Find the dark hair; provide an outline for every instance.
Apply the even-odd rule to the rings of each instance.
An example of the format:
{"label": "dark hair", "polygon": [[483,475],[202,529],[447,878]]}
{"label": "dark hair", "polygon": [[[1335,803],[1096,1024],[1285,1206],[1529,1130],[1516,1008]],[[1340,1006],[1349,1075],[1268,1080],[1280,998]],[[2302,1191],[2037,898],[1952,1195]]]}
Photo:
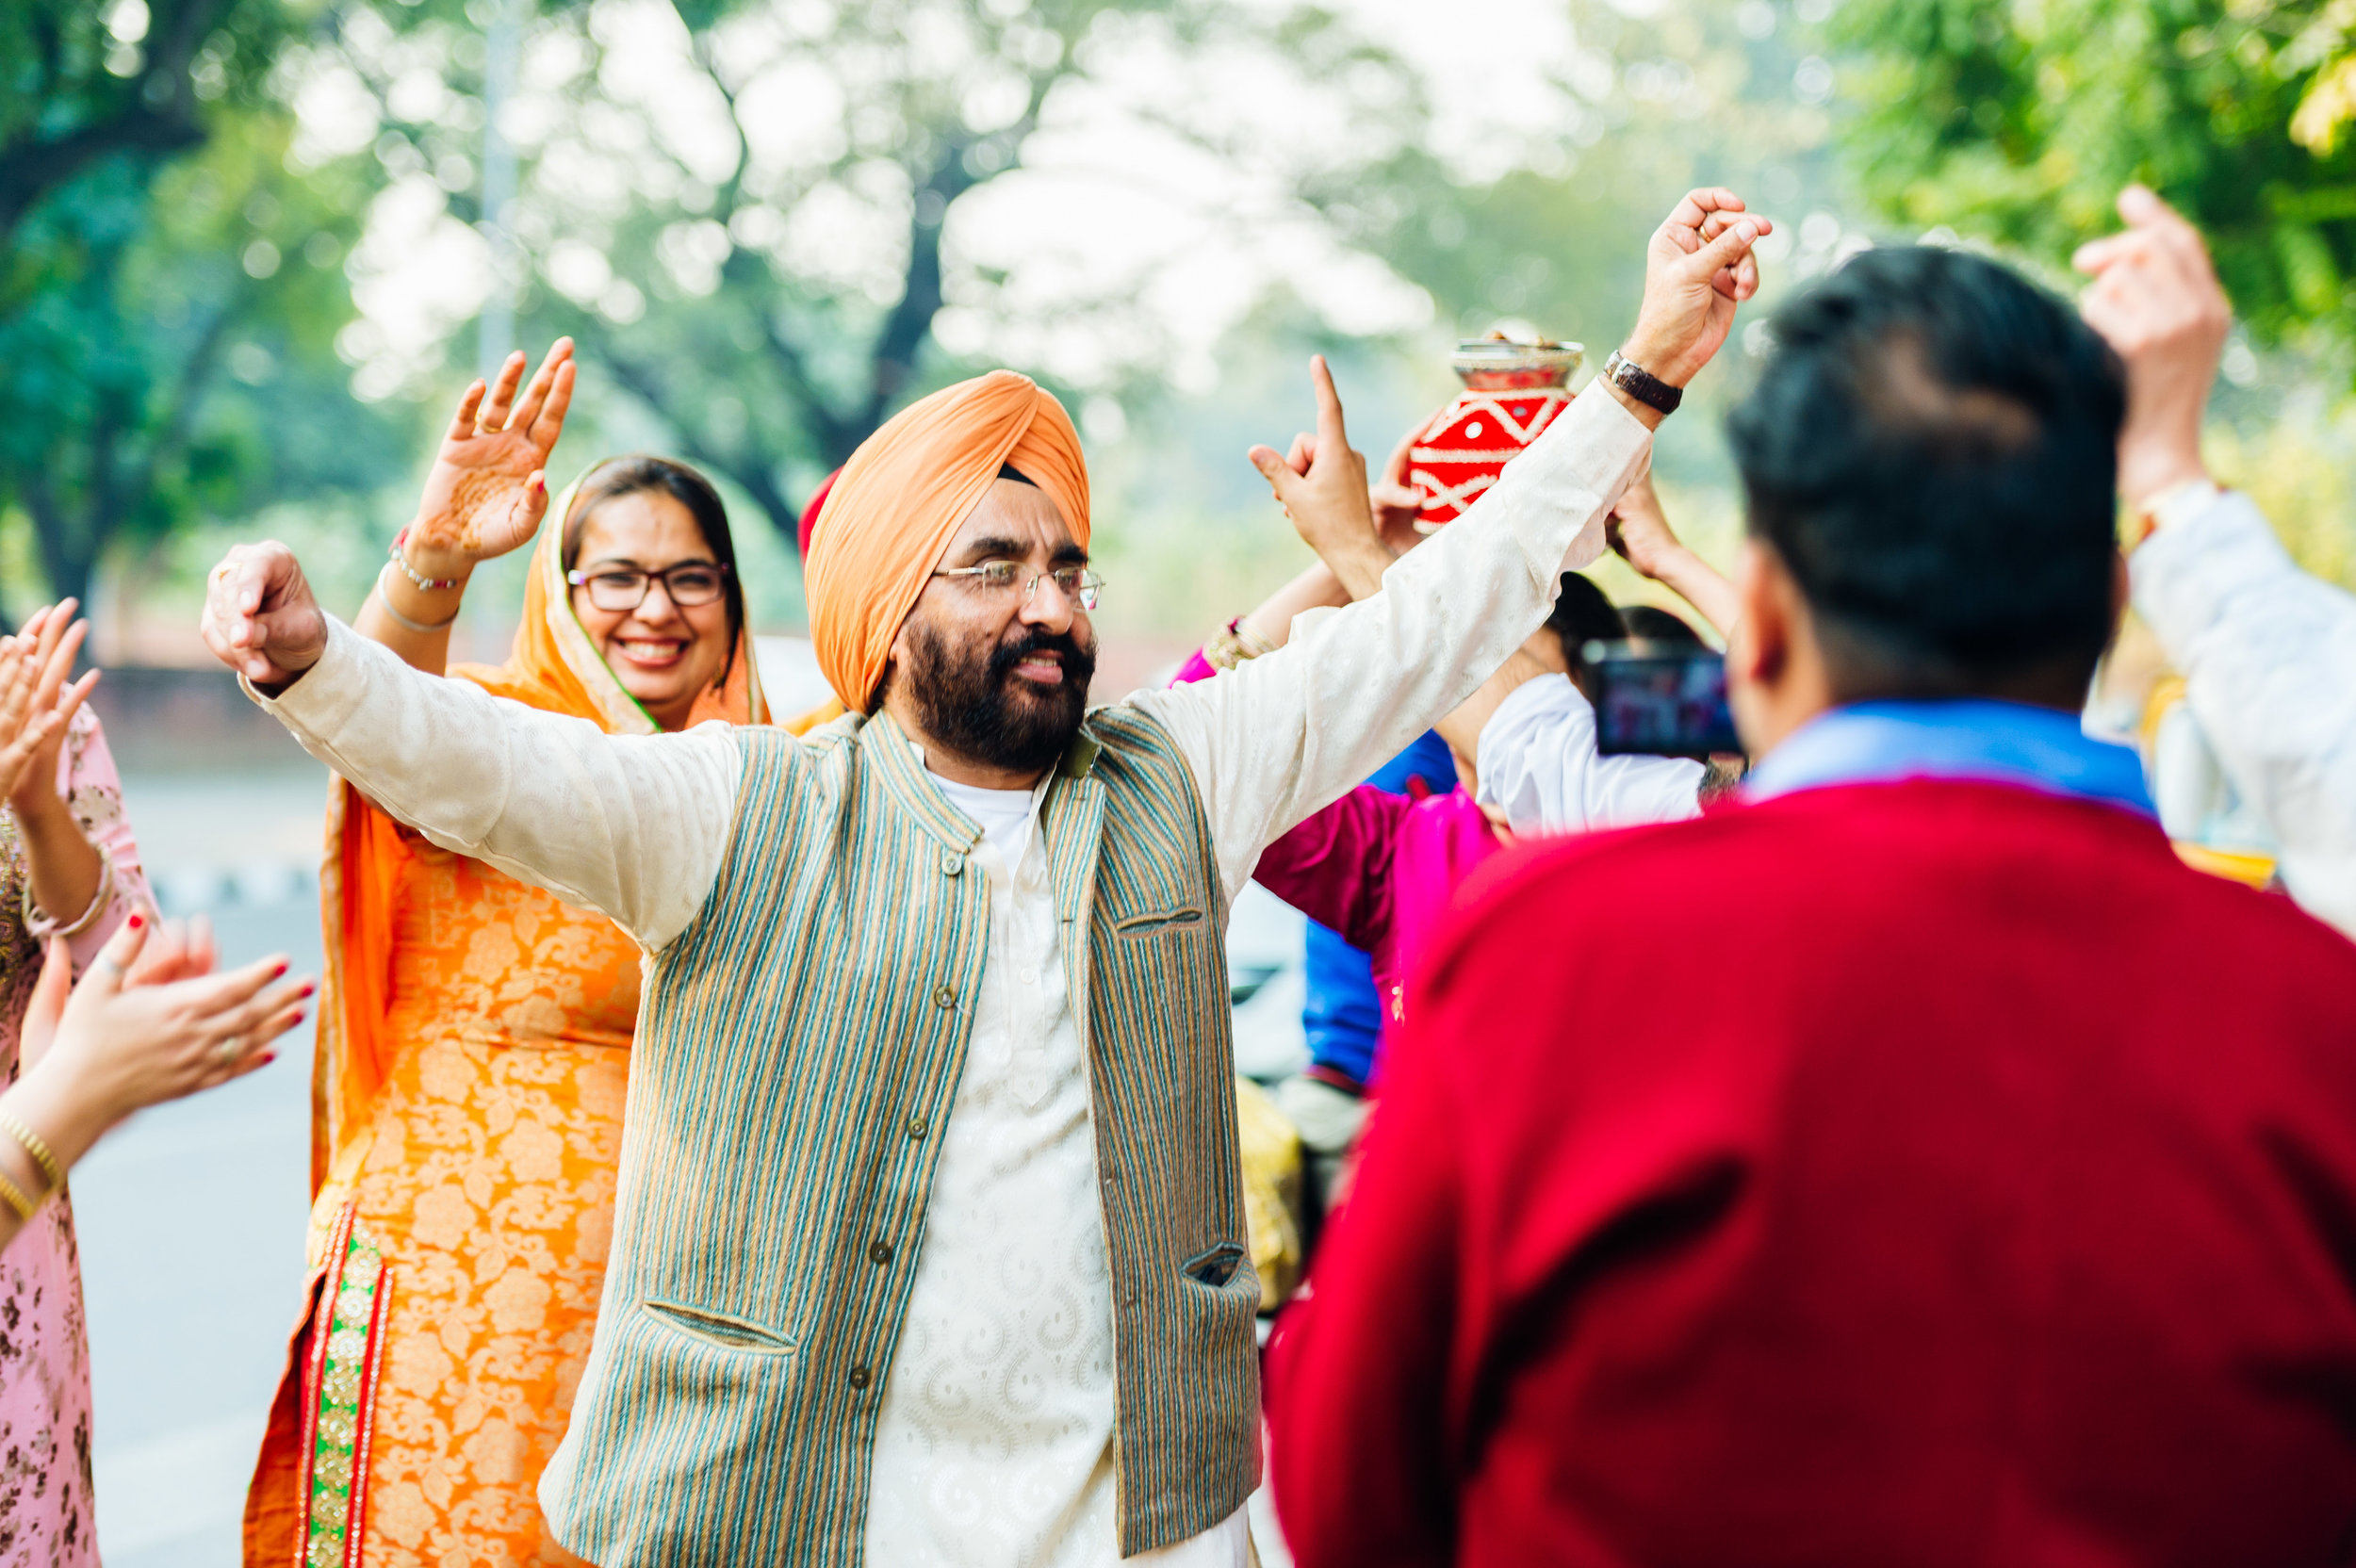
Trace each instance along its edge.
{"label": "dark hair", "polygon": [[1708,645],[1693,627],[1673,612],[1651,605],[1638,604],[1622,607],[1620,613],[1628,638],[1681,646],[1702,647]]}
{"label": "dark hair", "polygon": [[1583,647],[1589,641],[1618,641],[1626,635],[1620,613],[1601,589],[1592,580],[1577,571],[1562,574],[1559,596],[1546,624],[1560,643],[1565,663],[1574,676],[1584,669]]}
{"label": "dark hair", "polygon": [[661,494],[679,501],[691,514],[713,560],[723,567],[723,600],[727,609],[728,656],[713,685],[723,684],[729,676],[746,618],[744,592],[724,502],[709,480],[689,465],[658,456],[637,455],[613,459],[596,467],[584,478],[562,528],[561,561],[567,573],[577,565],[583,526],[597,508],[609,501],[634,494]]}
{"label": "dark hair", "polygon": [[1756,389],[1727,420],[1727,434],[1746,489],[1749,531],[1773,547],[1806,596],[1840,696],[1940,695],[2088,679],[2113,629],[2116,443],[2124,413],[2124,374],[2114,354],[2068,305],[2004,267],[1966,252],[1900,246],[1863,253],[1795,299],[1774,318],[1773,345]]}

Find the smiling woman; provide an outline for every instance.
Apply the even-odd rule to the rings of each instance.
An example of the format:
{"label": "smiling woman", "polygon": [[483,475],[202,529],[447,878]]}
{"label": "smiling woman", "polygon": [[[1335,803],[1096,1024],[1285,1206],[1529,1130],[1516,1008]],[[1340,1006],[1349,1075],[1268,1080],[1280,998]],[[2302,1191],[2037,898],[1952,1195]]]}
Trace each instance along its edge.
{"label": "smiling woman", "polygon": [[[323,885],[328,964],[316,1060],[311,1309],[294,1343],[248,1505],[246,1561],[546,1564],[574,1561],[547,1535],[533,1489],[565,1428],[590,1345],[613,1219],[625,1081],[639,1003],[639,949],[615,924],[422,838],[338,780]],[[447,672],[518,703],[591,721],[610,734],[652,734],[712,718],[765,723],[726,514],[709,482],[682,464],[645,456],[600,463],[573,486],[546,531],[543,471],[562,421],[570,347],[561,343],[510,416],[522,359],[462,401],[419,509],[355,625],[415,666],[441,675],[449,628],[473,564],[538,537],[516,642],[506,663]]]}

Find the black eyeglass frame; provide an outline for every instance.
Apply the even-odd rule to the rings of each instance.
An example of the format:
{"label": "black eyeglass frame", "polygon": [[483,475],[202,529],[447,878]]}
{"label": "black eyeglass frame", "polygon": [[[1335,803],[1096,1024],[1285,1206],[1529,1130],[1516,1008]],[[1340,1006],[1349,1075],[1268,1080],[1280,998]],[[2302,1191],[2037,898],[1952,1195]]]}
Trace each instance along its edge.
{"label": "black eyeglass frame", "polygon": [[[588,589],[593,606],[609,612],[630,612],[640,608],[657,581],[661,581],[667,599],[678,609],[699,608],[708,604],[725,602],[731,569],[726,563],[690,560],[659,569],[608,567],[590,572],[573,568],[565,574],[568,584]],[[600,602],[594,584],[597,578],[626,576],[635,574],[645,579],[637,597],[626,606]],[[683,601],[679,597],[670,581],[671,573],[685,571],[707,571],[714,574],[718,583],[711,597]]]}

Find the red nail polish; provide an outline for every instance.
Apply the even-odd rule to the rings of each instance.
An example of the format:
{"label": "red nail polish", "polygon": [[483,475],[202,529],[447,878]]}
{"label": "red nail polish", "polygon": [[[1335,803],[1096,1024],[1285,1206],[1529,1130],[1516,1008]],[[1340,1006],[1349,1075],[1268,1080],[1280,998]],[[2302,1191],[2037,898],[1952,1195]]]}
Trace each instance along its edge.
{"label": "red nail polish", "polygon": [[140,929],[144,923],[144,918],[141,913],[135,911],[129,915],[126,924],[133,930]]}
{"label": "red nail polish", "polygon": [[271,973],[273,979],[283,976],[288,970],[289,964],[284,960],[273,966]]}

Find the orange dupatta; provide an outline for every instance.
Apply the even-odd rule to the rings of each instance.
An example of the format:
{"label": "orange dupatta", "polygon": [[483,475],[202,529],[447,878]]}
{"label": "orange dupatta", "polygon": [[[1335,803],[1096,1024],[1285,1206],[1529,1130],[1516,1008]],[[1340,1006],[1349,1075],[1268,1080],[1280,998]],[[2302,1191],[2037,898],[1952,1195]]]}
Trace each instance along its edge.
{"label": "orange dupatta", "polygon": [[[384,1080],[395,1043],[384,1032],[393,964],[394,905],[409,849],[397,824],[342,777],[332,779],[321,881],[325,969],[319,1009],[313,1083],[312,1189],[315,1197],[344,1156]],[[622,687],[574,613],[562,563],[562,534],[582,480],[575,480],[544,523],[528,577],[522,619],[508,661],[499,665],[453,665],[448,675],[532,708],[593,721],[609,734],[654,734],[657,725]],[[722,719],[738,725],[769,723],[748,629],[742,629],[726,680],[697,698],[690,722]]]}

